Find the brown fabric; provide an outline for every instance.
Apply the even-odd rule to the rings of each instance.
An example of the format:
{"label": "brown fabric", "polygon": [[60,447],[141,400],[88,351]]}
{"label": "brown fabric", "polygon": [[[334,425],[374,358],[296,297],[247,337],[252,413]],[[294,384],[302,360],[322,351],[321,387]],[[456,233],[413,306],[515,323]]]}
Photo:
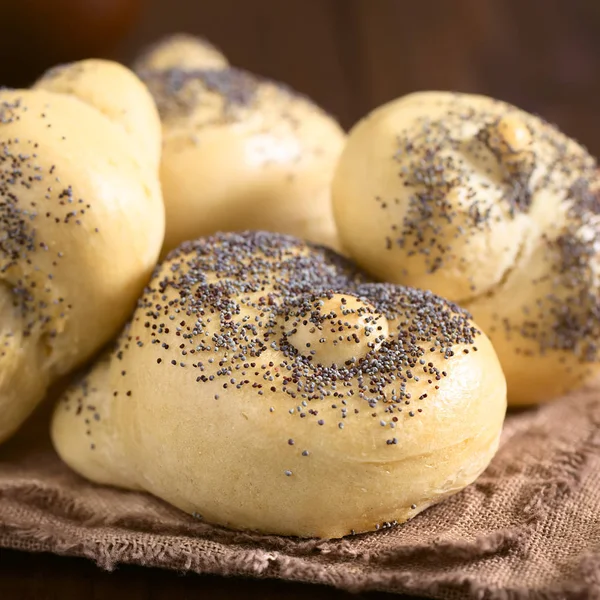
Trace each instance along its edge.
{"label": "brown fabric", "polygon": [[600,391],[596,387],[540,408],[508,416],[500,452],[485,474],[464,492],[429,510],[403,526],[343,540],[323,542],[236,533],[207,525],[149,496],[91,485],[68,470],[52,451],[46,432],[48,423],[42,414],[18,437],[0,449],[0,546],[88,557],[109,570],[122,562],[207,573],[267,577],[328,584],[350,590],[386,590],[440,598],[600,598]]}

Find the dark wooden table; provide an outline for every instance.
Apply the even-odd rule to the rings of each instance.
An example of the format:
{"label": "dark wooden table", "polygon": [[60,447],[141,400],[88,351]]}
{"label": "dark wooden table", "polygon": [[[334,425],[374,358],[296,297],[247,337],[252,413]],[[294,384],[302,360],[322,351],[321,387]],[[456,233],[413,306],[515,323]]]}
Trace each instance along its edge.
{"label": "dark wooden table", "polygon": [[31,554],[0,549],[0,599],[5,600],[182,600],[201,598],[205,600],[236,600],[240,599],[273,600],[298,600],[302,599],[321,600],[410,600],[396,595],[373,593],[361,595],[350,594],[322,586],[286,583],[274,580],[257,580],[209,576],[185,575],[157,569],[146,569],[139,567],[124,566],[111,573],[99,569],[92,563],[83,559],[67,558],[44,554]]}

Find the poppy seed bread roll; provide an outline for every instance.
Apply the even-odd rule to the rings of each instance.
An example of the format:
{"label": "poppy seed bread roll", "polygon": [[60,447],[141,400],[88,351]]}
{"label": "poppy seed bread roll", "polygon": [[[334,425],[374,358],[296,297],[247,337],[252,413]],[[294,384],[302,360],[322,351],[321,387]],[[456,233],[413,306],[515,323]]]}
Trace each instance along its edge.
{"label": "poppy seed bread roll", "polygon": [[136,71],[143,71],[155,69],[160,70],[173,68],[186,69],[219,69],[228,67],[228,61],[221,51],[206,40],[199,37],[183,33],[170,35],[153,45],[140,56],[133,66]]}
{"label": "poppy seed bread roll", "polygon": [[33,89],[43,89],[55,93],[72,95],[97,109],[115,124],[123,128],[139,148],[139,155],[146,157],[153,169],[157,169],[160,163],[161,145],[161,127],[154,102],[146,87],[132,71],[118,63],[105,60],[90,59],[73,63],[60,65],[49,70],[33,85]]}
{"label": "poppy seed bread roll", "polygon": [[481,96],[425,91],[401,98],[374,111],[353,128],[334,177],[333,194],[335,216],[344,248],[369,273],[384,280],[429,289],[467,308],[494,343],[507,378],[510,403],[527,404],[548,400],[583,384],[600,373],[600,181],[597,164],[584,148],[541,119],[508,104]]}
{"label": "poppy seed bread roll", "polygon": [[331,179],[345,140],[344,133],[335,120],[307,99],[281,85],[232,67],[203,66],[182,56],[180,64],[173,64],[172,55],[163,56],[169,47],[167,43],[152,53],[151,65],[168,65],[164,68],[152,67],[137,71],[154,97],[162,120],[163,144],[161,179],[166,211],[165,252],[183,242],[220,231],[265,230],[289,234],[332,247],[337,247],[337,236],[331,206]]}
{"label": "poppy seed bread roll", "polygon": [[53,418],[52,435],[56,449],[66,463],[91,481],[150,492],[189,513],[199,513],[206,521],[234,528],[287,535],[333,538],[401,523],[471,483],[488,464],[496,450],[506,408],[506,384],[493,347],[462,309],[428,292],[372,282],[337,254],[284,235],[255,233],[223,234],[181,246],[157,269],[118,345],[59,401]]}
{"label": "poppy seed bread roll", "polygon": [[[76,94],[53,93],[40,87],[29,90],[0,90],[0,415],[0,442],[12,434],[39,403],[50,384],[87,360],[121,330],[156,263],[164,233],[164,213],[156,165],[150,154],[143,152],[136,136],[114,116],[106,117],[101,108],[79,99]],[[112,90],[115,104],[122,93],[129,111],[147,110],[147,130],[159,135],[158,118],[146,91],[132,72],[124,73],[108,63],[98,67],[97,74],[105,82],[103,68],[118,75],[119,85]],[[77,89],[78,64],[65,67],[73,72],[73,90]],[[86,73],[83,86],[94,85]],[[129,106],[126,98],[136,98],[136,105]]]}

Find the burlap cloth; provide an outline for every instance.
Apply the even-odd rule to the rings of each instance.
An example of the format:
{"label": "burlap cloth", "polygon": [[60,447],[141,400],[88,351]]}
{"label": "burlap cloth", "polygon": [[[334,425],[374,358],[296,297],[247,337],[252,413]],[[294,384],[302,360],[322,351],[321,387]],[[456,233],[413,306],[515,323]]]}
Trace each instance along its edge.
{"label": "burlap cloth", "polygon": [[[149,496],[91,485],[67,469],[50,448],[44,411],[19,436],[0,449],[0,546],[87,557],[108,570],[123,562],[203,573],[268,577],[328,584],[349,590],[386,590],[440,598],[600,598],[600,390],[596,387],[543,407],[509,416],[498,455],[483,476],[465,491],[397,528],[337,541],[325,542],[236,533],[207,525]],[[343,498],[330,498],[330,502],[344,502]]]}

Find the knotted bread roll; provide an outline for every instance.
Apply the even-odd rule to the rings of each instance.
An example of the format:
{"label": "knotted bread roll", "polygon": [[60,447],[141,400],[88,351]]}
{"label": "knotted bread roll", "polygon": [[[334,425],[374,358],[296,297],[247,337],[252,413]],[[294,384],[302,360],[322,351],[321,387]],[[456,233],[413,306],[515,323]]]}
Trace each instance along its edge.
{"label": "knotted bread roll", "polygon": [[[1,90],[0,95],[0,410],[0,442],[14,432],[42,398],[51,383],[85,361],[120,330],[129,315],[156,262],[164,234],[164,215],[157,170],[161,124],[148,92],[132,72],[114,63],[88,61],[54,69],[30,90]],[[64,93],[67,81],[72,94]]]}
{"label": "knotted bread roll", "polygon": [[354,127],[336,173],[333,190],[335,215],[343,245],[350,255],[371,274],[384,280],[429,289],[466,307],[493,342],[508,380],[509,402],[523,404],[549,399],[583,383],[600,371],[600,216],[598,165],[585,149],[544,121],[505,103],[480,96],[435,92],[411,94],[377,109]]}
{"label": "knotted bread roll", "polygon": [[129,69],[118,63],[105,60],[89,59],[65,65],[60,65],[49,70],[33,85],[33,89],[42,89],[56,93],[72,95],[97,109],[116,125],[123,128],[138,147],[139,156],[145,156],[155,170],[159,167],[161,152],[161,127],[155,104],[145,85]]}
{"label": "knotted bread roll", "polygon": [[189,34],[180,33],[168,36],[153,45],[139,57],[134,66],[135,71],[160,70],[175,68],[182,69],[219,69],[229,67],[228,60],[219,49],[206,40]]}
{"label": "knotted bread roll", "polygon": [[493,347],[462,309],[430,293],[388,284],[371,283],[338,255],[290,237],[267,233],[230,233],[182,245],[157,269],[117,347],[57,404],[51,431],[58,454],[76,471],[95,482],[148,491],[186,511],[227,527],[298,536],[337,537],[400,523],[472,482],[488,464],[496,449],[506,407],[506,384]]}
{"label": "knotted bread roll", "polygon": [[249,73],[226,66],[226,60],[203,42],[184,37],[166,40],[141,59],[138,72],[149,88],[157,104],[163,124],[163,149],[161,176],[167,219],[165,250],[170,250],[184,241],[220,231],[260,229],[291,234],[333,247],[338,244],[331,206],[330,187],[334,169],[345,140],[344,134],[336,122],[310,101],[279,84],[261,79]]}

